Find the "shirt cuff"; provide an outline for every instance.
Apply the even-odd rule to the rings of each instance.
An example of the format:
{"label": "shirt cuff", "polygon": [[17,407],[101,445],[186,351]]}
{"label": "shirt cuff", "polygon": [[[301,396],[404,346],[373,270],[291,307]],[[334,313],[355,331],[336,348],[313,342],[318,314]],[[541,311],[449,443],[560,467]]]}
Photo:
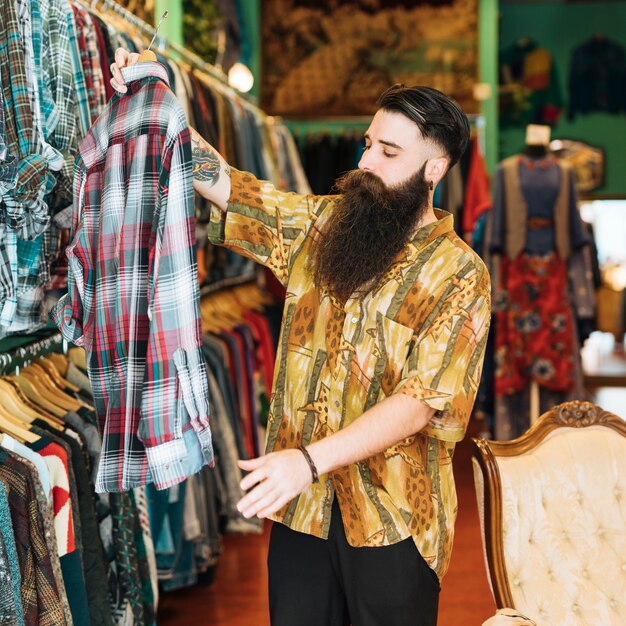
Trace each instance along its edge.
{"label": "shirt cuff", "polygon": [[146,451],[151,477],[157,489],[161,490],[179,483],[188,477],[184,461],[187,450],[183,439],[176,439],[151,447],[146,447]]}
{"label": "shirt cuff", "polygon": [[422,388],[417,378],[410,378],[399,386],[394,392],[404,394],[417,400],[435,410],[435,414],[431,418],[428,423],[420,432],[436,439],[453,443],[461,441],[465,434],[465,425],[455,415],[452,395],[441,391]]}

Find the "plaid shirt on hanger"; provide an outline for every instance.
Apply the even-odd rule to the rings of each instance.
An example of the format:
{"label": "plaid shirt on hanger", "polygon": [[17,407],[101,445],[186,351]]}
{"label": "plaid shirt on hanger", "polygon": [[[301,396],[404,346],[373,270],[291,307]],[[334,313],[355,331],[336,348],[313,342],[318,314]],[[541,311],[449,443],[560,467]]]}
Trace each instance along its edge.
{"label": "plaid shirt on hanger", "polygon": [[123,70],[129,92],[114,96],[81,145],[75,171],[71,242],[67,250],[69,265],[68,294],[61,299],[52,313],[65,338],[85,348],[98,419],[104,440],[96,487],[97,491],[122,491],[154,481],[157,488],[171,487],[213,460],[206,372],[201,349],[198,278],[194,247],[194,217],[190,136],[182,110],[169,88],[165,67],[155,63],[140,63]]}
{"label": "plaid shirt on hanger", "polygon": [[[44,141],[41,125],[41,113],[35,78],[30,3],[23,0],[0,4],[0,78],[4,101],[6,141],[10,153],[16,160],[17,178],[13,187],[0,189],[4,206],[0,223],[0,259],[2,267],[0,279],[0,335],[6,331],[23,330],[40,322],[41,306],[32,309],[33,294],[45,283],[48,277],[45,253],[47,243],[42,235],[48,226],[50,214],[44,198],[54,185],[55,180],[51,170],[59,153]],[[55,164],[61,167],[62,159]]]}

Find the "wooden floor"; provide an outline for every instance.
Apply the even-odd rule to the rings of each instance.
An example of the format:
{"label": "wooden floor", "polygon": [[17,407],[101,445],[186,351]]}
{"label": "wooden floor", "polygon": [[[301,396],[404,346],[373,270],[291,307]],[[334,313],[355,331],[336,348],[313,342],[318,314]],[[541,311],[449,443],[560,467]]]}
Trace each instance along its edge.
{"label": "wooden floor", "polygon": [[[224,552],[219,561],[215,582],[209,588],[194,588],[161,595],[158,626],[269,626],[266,565],[269,523],[262,536],[226,536]],[[450,569],[443,581],[440,599],[439,626],[478,626],[495,612],[495,606],[489,589],[485,571],[471,465],[471,447],[468,437],[456,447],[454,465],[459,501],[459,509],[454,547]],[[481,424],[475,424],[471,430],[478,432]]]}

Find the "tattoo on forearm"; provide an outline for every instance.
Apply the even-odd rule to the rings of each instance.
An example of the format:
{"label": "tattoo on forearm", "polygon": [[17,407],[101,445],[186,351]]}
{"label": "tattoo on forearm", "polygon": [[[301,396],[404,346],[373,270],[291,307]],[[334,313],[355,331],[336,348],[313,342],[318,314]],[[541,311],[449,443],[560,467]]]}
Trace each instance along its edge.
{"label": "tattoo on forearm", "polygon": [[219,179],[221,168],[221,163],[217,154],[213,151],[209,149],[200,147],[193,147],[192,151],[193,163],[193,175],[196,180],[206,182],[211,186],[215,185]]}

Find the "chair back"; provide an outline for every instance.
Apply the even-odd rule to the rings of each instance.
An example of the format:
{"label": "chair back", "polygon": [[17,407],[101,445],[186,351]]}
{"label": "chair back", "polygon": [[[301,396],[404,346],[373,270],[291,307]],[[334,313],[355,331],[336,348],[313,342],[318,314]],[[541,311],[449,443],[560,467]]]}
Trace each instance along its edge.
{"label": "chair back", "polygon": [[498,608],[511,607],[530,617],[540,626],[590,625],[619,626],[626,624],[626,421],[588,402],[573,401],[561,404],[540,417],[534,425],[519,438],[509,441],[474,440],[473,467],[486,563],[492,591]]}

